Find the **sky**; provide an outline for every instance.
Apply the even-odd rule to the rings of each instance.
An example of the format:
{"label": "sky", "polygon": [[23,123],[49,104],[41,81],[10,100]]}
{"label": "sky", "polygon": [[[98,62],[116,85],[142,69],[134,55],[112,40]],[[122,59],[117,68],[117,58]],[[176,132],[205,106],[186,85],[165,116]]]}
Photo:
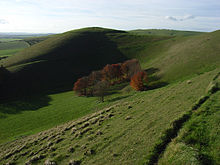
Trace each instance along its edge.
{"label": "sky", "polygon": [[208,32],[220,29],[220,0],[0,0],[0,32],[18,32],[51,33],[59,33],[75,29],[86,27],[103,27],[123,30],[144,29],[172,29],[181,30],[202,31],[206,31]]}

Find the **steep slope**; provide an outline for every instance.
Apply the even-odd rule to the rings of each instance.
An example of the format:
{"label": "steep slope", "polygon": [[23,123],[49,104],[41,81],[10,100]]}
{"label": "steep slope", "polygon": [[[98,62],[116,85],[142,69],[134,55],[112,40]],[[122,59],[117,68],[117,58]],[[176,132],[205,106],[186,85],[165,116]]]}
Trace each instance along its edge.
{"label": "steep slope", "polygon": [[208,71],[212,70],[220,66],[220,31],[216,31],[214,32],[205,34],[191,37],[182,37],[168,40],[170,41],[163,42],[160,46],[165,49],[158,53],[158,57],[151,61],[148,65],[152,67],[158,68],[160,70],[159,75],[162,76],[165,81],[174,81],[179,79],[183,79],[186,77],[188,77]]}

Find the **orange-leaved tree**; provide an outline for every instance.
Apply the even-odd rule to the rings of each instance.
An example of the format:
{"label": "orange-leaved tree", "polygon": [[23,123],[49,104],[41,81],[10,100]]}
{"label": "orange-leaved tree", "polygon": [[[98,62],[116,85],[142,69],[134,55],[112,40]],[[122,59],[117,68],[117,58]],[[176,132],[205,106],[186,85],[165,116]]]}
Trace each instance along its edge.
{"label": "orange-leaved tree", "polygon": [[138,72],[132,76],[130,84],[132,88],[138,91],[142,91],[145,90],[147,81],[147,75],[145,71],[141,71],[139,72]]}
{"label": "orange-leaved tree", "polygon": [[79,96],[86,96],[87,94],[88,81],[89,83],[88,79],[89,81],[88,77],[83,77],[81,78],[80,78],[75,82],[73,90],[76,91]]}

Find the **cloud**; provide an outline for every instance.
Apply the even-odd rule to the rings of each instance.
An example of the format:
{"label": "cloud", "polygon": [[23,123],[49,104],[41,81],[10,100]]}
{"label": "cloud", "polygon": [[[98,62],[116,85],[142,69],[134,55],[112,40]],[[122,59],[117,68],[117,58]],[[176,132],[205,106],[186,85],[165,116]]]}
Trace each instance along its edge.
{"label": "cloud", "polygon": [[183,21],[193,19],[196,17],[192,15],[188,15],[181,17],[167,16],[166,15],[165,19],[173,21]]}
{"label": "cloud", "polygon": [[7,23],[9,22],[4,19],[0,19],[0,24],[9,24]]}
{"label": "cloud", "polygon": [[167,16],[164,18],[170,20],[174,21],[178,21],[178,19],[172,16]]}

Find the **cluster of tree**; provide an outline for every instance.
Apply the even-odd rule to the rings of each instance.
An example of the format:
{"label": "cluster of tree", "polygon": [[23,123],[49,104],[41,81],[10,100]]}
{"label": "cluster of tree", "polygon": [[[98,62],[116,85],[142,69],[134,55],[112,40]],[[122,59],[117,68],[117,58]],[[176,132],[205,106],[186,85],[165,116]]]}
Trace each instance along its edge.
{"label": "cluster of tree", "polygon": [[146,89],[144,88],[147,76],[145,72],[141,70],[141,67],[138,60],[134,59],[130,59],[132,60],[128,60],[123,63],[113,64],[107,64],[103,69],[98,71],[94,71],[88,76],[87,76],[80,78],[75,82],[73,90],[76,91],[79,96],[99,96],[101,97],[101,101],[104,101],[104,97],[106,94],[108,87],[112,85],[118,84],[125,81],[131,80],[131,86],[136,90],[142,90]]}

